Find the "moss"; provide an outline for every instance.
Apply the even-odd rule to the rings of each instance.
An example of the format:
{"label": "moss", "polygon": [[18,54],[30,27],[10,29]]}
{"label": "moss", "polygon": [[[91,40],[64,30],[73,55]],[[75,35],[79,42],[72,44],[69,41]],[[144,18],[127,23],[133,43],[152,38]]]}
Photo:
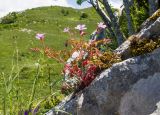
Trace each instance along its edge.
{"label": "moss", "polygon": [[160,18],[160,9],[156,11],[149,19],[152,20],[156,20],[159,16]]}
{"label": "moss", "polygon": [[114,53],[110,51],[106,51],[106,53],[105,51],[103,55],[99,57],[94,60],[93,61],[96,66],[99,67],[100,72],[105,69],[109,68],[110,67],[115,63],[117,63],[121,61],[121,60],[120,56],[115,53]]}
{"label": "moss", "polygon": [[152,52],[153,50],[160,47],[160,38],[156,39],[140,39],[142,40],[137,39],[133,39],[131,42],[130,48],[131,54],[132,56],[136,56]]}

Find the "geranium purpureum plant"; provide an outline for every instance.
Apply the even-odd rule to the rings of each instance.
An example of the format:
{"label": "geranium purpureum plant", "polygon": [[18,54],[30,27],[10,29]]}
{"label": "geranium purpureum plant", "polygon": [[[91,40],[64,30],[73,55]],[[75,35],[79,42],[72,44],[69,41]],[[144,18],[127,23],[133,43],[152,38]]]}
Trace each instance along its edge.
{"label": "geranium purpureum plant", "polygon": [[[85,30],[87,29],[86,25],[82,24],[76,26],[75,29],[78,30],[81,37],[80,39],[75,39],[70,36],[72,38],[68,38],[66,47],[71,46],[71,50],[55,51],[54,49],[46,47],[44,48],[44,52],[46,56],[64,64],[63,74],[64,76],[64,81],[62,85],[62,91],[63,93],[67,93],[73,91],[77,89],[81,90],[82,89],[89,85],[102,70],[109,67],[114,63],[120,61],[120,57],[113,53],[112,54],[111,48],[107,47],[109,46],[107,45],[111,43],[111,39],[107,38],[105,38],[105,34],[104,34],[106,26],[103,22],[99,22],[101,23],[98,23],[97,27],[94,33],[91,34],[91,37],[89,41],[85,41],[84,38],[86,33]],[[64,33],[68,33],[70,35],[74,32],[68,27],[66,27],[63,31]],[[34,50],[37,51],[38,47]],[[44,39],[43,42],[44,44]],[[106,48],[101,48],[104,47]]]}
{"label": "geranium purpureum plant", "polygon": [[36,34],[36,38],[40,40],[44,40],[45,37],[44,34],[38,33]]}
{"label": "geranium purpureum plant", "polygon": [[[44,98],[50,97],[49,96],[54,94],[55,92],[53,94],[52,89],[52,88],[55,84],[56,83],[52,84],[51,81],[51,71],[50,71],[53,66],[52,67],[50,63],[48,63],[48,58],[44,57],[46,56],[50,58],[55,58],[53,59],[57,61],[61,61],[61,63],[63,63],[58,56],[62,51],[57,52],[53,50],[52,49],[47,47],[45,44],[45,34],[38,33],[38,35],[37,33],[35,37],[38,41],[39,39],[40,45],[41,43],[40,47],[32,48],[30,49],[35,52],[40,52],[40,55],[37,61],[37,63],[35,63],[35,65],[37,69],[34,81],[32,87],[32,91],[30,95],[30,98],[27,109],[20,111],[21,112],[20,114],[24,113],[26,115],[34,114],[38,113],[42,106],[41,105],[41,104],[44,100],[42,99],[41,98],[42,102],[39,102],[36,106],[34,105],[36,100],[35,99],[36,90],[40,80],[39,77],[40,76],[42,77],[43,76],[47,77],[48,85],[50,87],[48,87],[50,91],[50,95]],[[54,69],[53,67],[52,70]],[[46,70],[47,72],[44,71]],[[48,74],[43,74],[46,73]]]}
{"label": "geranium purpureum plant", "polygon": [[92,33],[90,39],[90,43],[96,41],[101,40],[105,38],[106,38],[105,32],[106,30],[105,31],[106,26],[103,22],[99,22],[101,23],[98,23],[96,30]]}
{"label": "geranium purpureum plant", "polygon": [[[63,83],[62,90],[64,92],[66,92],[66,90],[73,90],[79,88],[77,89],[82,89],[90,84],[95,78],[99,73],[101,71],[107,67],[109,67],[111,61],[113,62],[111,63],[118,61],[120,58],[113,53],[109,52],[106,58],[108,58],[112,56],[113,60],[109,60],[105,59],[104,60],[100,59],[103,57],[104,52],[102,52],[100,46],[106,45],[110,43],[111,41],[110,39],[106,39],[104,35],[103,36],[106,26],[104,23],[100,22],[99,24],[98,22],[97,28],[94,34],[90,40],[88,41],[90,42],[85,42],[84,39],[77,40],[73,39],[70,39],[69,42],[72,47],[73,53],[72,53],[70,58],[67,61],[63,71],[65,78],[65,82]],[[87,29],[85,25],[76,25],[78,26],[74,28],[80,31],[80,35],[83,37],[87,33],[83,31],[86,29]],[[86,33],[85,34],[81,34],[84,33]],[[107,61],[107,65],[106,63]]]}
{"label": "geranium purpureum plant", "polygon": [[63,32],[68,33],[70,32],[70,28],[69,27],[65,27],[67,28],[64,28]]}
{"label": "geranium purpureum plant", "polygon": [[79,30],[81,36],[85,35],[86,33],[83,31],[87,29],[86,26],[87,25],[81,24],[78,25],[74,28],[78,30]]}

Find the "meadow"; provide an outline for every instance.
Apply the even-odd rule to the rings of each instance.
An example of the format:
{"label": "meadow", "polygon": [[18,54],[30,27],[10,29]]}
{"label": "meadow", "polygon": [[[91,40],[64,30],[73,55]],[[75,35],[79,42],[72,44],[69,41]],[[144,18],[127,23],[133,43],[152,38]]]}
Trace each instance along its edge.
{"label": "meadow", "polygon": [[[86,24],[87,28],[86,32],[88,33],[85,37],[86,40],[89,39],[90,34],[97,27],[97,23],[101,21],[100,17],[96,13],[93,8],[78,10],[70,8],[50,6],[51,7],[44,7],[31,9],[21,12],[10,13],[6,19],[10,20],[10,14],[11,16],[11,22],[3,22],[1,18],[0,31],[0,92],[0,114],[17,114],[17,112],[24,111],[29,108],[29,106],[36,104],[41,100],[48,97],[54,93],[60,92],[61,82],[63,81],[63,77],[61,74],[62,69],[64,65],[61,64],[40,54],[40,53],[29,50],[36,47],[42,47],[40,41],[35,38],[36,33],[45,33],[45,44],[50,47],[56,50],[60,50],[65,49],[65,41],[70,37],[62,31],[66,27],[74,28],[77,24]],[[75,33],[74,39],[78,39],[80,37]]]}

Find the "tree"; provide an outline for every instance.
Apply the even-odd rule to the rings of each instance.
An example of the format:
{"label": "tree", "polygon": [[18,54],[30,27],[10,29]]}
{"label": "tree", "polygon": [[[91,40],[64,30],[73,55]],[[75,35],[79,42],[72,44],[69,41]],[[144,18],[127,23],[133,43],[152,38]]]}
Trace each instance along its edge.
{"label": "tree", "polygon": [[[138,29],[140,25],[146,18],[147,14],[148,14],[152,15],[158,8],[160,5],[160,0],[123,0],[123,4],[124,8],[127,26],[125,25],[127,27],[122,27],[127,29],[125,30],[128,30],[129,35],[131,35],[135,32],[134,29],[134,28],[138,30]],[[108,0],[77,0],[77,3],[80,4],[81,4],[86,1],[90,3],[94,8],[97,12],[108,27],[109,31],[113,37],[114,36],[115,36],[118,43],[118,45],[122,44],[122,43],[124,39],[124,35],[121,30],[121,28],[116,16],[115,16],[112,8],[108,2]],[[137,5],[136,7],[135,9],[135,5]],[[138,17],[134,16],[137,15]],[[135,11],[132,10],[136,9],[135,10]],[[132,13],[132,17],[131,15]]]}
{"label": "tree", "polygon": [[[107,26],[109,31],[111,35],[112,36],[114,37],[115,35],[118,45],[121,45],[123,42],[124,38],[123,34],[120,29],[120,26],[119,25],[116,17],[113,13],[111,6],[109,5],[107,0],[102,0],[104,1],[98,0],[77,0],[78,5],[79,4],[81,4],[85,1],[88,1],[93,7],[100,16]],[[103,5],[105,8],[104,10],[102,7]]]}
{"label": "tree", "polygon": [[150,17],[160,6],[160,0],[133,0],[138,4],[139,8],[140,6],[144,6],[147,11],[148,9]]}
{"label": "tree", "polygon": [[[130,4],[128,0],[123,0],[123,2],[125,9],[124,7],[125,11],[127,20],[128,28],[129,35],[132,35],[134,32],[134,30],[132,18],[130,14],[131,14],[130,8]],[[131,5],[133,2],[134,1],[131,1]]]}
{"label": "tree", "polygon": [[101,3],[103,4],[106,10],[106,11],[110,18],[112,25],[114,29],[115,34],[116,34],[118,45],[121,45],[123,43],[124,37],[120,29],[120,27],[116,17],[113,13],[113,12],[110,5],[109,6],[108,0],[103,0]]}
{"label": "tree", "polygon": [[113,30],[111,26],[111,23],[109,18],[106,14],[104,10],[103,10],[99,4],[98,2],[97,5],[92,1],[94,0],[90,0],[90,4],[92,4],[92,5],[96,11],[100,16],[108,28],[109,31],[112,38],[115,38],[116,37]]}

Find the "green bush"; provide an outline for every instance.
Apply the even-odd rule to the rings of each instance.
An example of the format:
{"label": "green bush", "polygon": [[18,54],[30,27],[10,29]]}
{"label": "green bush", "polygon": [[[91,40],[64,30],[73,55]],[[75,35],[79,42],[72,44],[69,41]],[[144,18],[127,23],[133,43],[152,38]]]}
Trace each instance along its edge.
{"label": "green bush", "polygon": [[129,37],[128,32],[127,21],[125,12],[123,10],[122,14],[119,19],[120,26],[122,31],[126,37]]}
{"label": "green bush", "polygon": [[141,0],[141,3],[140,1],[139,6],[137,2],[135,2],[133,6],[131,8],[131,14],[133,21],[134,26],[137,32],[138,31],[139,31],[140,26],[149,16],[148,5],[145,0]]}
{"label": "green bush", "polygon": [[69,11],[64,9],[61,9],[61,13],[65,16],[69,15]]}
{"label": "green bush", "polygon": [[15,22],[17,18],[17,13],[15,12],[11,12],[13,13],[10,13],[6,16],[1,19],[1,24],[10,24]]}
{"label": "green bush", "polygon": [[80,16],[80,19],[88,18],[88,14],[84,12],[82,12]]}
{"label": "green bush", "polygon": [[[148,8],[148,4],[144,1],[146,0],[141,0],[139,4],[135,1],[137,0],[134,0],[134,5],[133,5],[130,7],[132,20],[133,21],[133,25],[136,32],[138,32],[142,23],[149,17]],[[119,19],[120,26],[122,31],[126,37],[126,38],[129,37],[128,32],[127,21],[125,12],[123,9],[122,14]]]}

